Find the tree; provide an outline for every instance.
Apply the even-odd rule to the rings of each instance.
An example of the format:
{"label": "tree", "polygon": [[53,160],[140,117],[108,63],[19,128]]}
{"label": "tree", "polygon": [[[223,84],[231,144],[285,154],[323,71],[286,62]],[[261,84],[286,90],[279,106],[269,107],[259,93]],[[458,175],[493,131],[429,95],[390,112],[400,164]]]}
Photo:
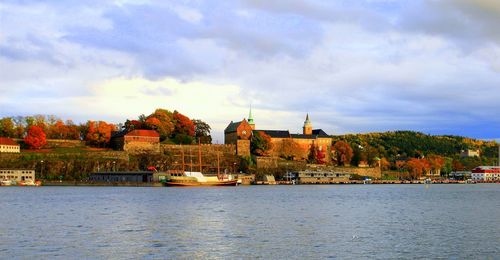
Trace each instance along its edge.
{"label": "tree", "polygon": [[160,140],[162,141],[166,139],[171,137],[173,132],[174,132],[175,126],[172,112],[169,111],[165,109],[156,109],[154,113],[151,114],[147,117],[146,122],[147,124],[149,118],[154,118],[158,120],[158,121],[154,120],[150,120],[149,123],[155,126],[155,130],[160,134]]}
{"label": "tree", "polygon": [[195,135],[195,127],[192,121],[186,116],[182,114],[177,111],[174,111],[173,117],[175,125],[175,129],[174,131],[175,135],[180,134],[182,134],[194,137]]}
{"label": "tree", "polygon": [[334,152],[334,158],[335,158],[338,165],[344,165],[349,164],[351,160],[353,155],[353,151],[349,144],[343,141],[337,141],[334,145],[332,149]]}
{"label": "tree", "polygon": [[429,162],[431,169],[431,170],[434,174],[435,175],[441,175],[441,170],[443,166],[444,166],[446,162],[444,158],[438,155],[430,155],[427,157],[427,161]]}
{"label": "tree", "polygon": [[45,145],[46,143],[46,136],[41,127],[37,126],[32,126],[28,129],[28,133],[27,135],[24,139],[24,141],[30,148],[35,149],[39,149]]}
{"label": "tree", "polygon": [[405,166],[408,171],[409,171],[410,175],[411,178],[416,179],[420,178],[421,177],[427,172],[431,169],[431,164],[427,161],[429,160],[424,159],[410,158],[412,159],[408,160]]}
{"label": "tree", "polygon": [[197,119],[193,119],[192,121],[195,127],[195,136],[199,141],[201,143],[205,144],[209,144],[212,142],[212,138],[210,134],[211,128],[209,125],[201,120]]}
{"label": "tree", "polygon": [[318,149],[316,145],[312,144],[310,147],[308,157],[308,163],[315,164],[317,163],[318,153]]}
{"label": "tree", "polygon": [[305,152],[303,148],[296,142],[291,139],[283,139],[279,151],[279,156],[286,159],[292,160],[296,158],[306,157],[304,156]]}
{"label": "tree", "polygon": [[7,117],[0,119],[0,136],[13,137],[14,137],[16,132],[14,126],[14,124],[12,118],[8,117]]}
{"label": "tree", "polygon": [[86,132],[85,139],[89,144],[101,147],[105,146],[109,143],[111,135],[111,133],[115,128],[114,124],[109,124],[103,121],[97,121],[99,122],[92,121],[88,121],[86,125]]}
{"label": "tree", "polygon": [[325,164],[326,162],[326,156],[325,152],[320,146],[318,150],[317,149],[316,158],[316,163],[319,164]]}
{"label": "tree", "polygon": [[391,164],[390,163],[385,157],[380,160],[380,164],[381,170],[385,171],[390,169]]}
{"label": "tree", "polygon": [[253,134],[251,140],[251,153],[259,156],[263,156],[268,154],[269,150],[273,149],[272,148],[272,144],[271,137],[264,132],[262,131],[258,131]]}

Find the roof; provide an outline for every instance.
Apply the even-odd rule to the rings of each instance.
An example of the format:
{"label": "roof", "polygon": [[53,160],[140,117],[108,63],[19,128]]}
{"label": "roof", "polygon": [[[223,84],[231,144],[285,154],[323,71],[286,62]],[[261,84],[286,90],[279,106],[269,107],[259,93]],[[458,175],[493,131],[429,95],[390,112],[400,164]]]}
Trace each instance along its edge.
{"label": "roof", "polygon": [[7,145],[18,146],[20,145],[13,140],[13,139],[6,137],[0,137],[0,144],[3,145]]}
{"label": "roof", "polygon": [[236,132],[238,127],[242,122],[243,121],[235,122],[231,121],[224,131],[224,133],[227,133]]}
{"label": "roof", "polygon": [[315,135],[319,136],[320,137],[329,137],[329,136],[326,132],[321,129],[314,129],[313,131],[312,129],[312,134]]}
{"label": "roof", "polygon": [[291,137],[297,139],[316,139],[317,137],[316,135],[312,135],[296,134],[292,134]]}
{"label": "roof", "polygon": [[126,136],[133,136],[150,137],[160,137],[159,133],[157,131],[153,130],[133,130],[126,134]]}
{"label": "roof", "polygon": [[290,136],[290,134],[288,130],[255,130],[252,132],[263,132],[267,135],[268,135],[273,138],[289,138]]}

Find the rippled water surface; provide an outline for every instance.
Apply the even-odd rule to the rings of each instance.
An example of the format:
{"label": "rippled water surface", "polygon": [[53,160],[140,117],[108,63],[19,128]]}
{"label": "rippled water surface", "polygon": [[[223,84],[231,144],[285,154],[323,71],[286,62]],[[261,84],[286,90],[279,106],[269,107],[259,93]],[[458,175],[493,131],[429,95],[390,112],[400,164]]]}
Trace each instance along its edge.
{"label": "rippled water surface", "polygon": [[161,259],[165,258],[196,259],[257,259],[299,259],[321,258],[354,259],[366,258],[373,259],[404,258],[500,259],[500,185],[477,184],[473,185],[347,185],[315,186],[247,186],[220,188],[148,188],[124,187],[0,187],[0,258],[58,259]]}

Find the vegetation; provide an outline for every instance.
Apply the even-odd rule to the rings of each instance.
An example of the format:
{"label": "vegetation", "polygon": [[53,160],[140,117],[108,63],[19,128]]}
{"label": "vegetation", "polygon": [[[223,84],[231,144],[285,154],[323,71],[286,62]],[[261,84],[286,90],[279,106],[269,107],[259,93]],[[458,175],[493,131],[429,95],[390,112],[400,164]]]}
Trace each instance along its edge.
{"label": "vegetation", "polygon": [[165,109],[156,109],[153,113],[147,116],[141,115],[136,119],[128,120],[123,124],[116,125],[102,121],[96,121],[90,120],[79,125],[74,124],[70,119],[65,121],[52,115],[50,116],[41,115],[29,116],[5,117],[0,119],[0,136],[13,138],[26,139],[29,146],[37,149],[42,148],[44,144],[39,138],[28,137],[30,129],[37,127],[35,131],[39,137],[43,133],[45,138],[50,139],[83,140],[89,145],[96,147],[108,147],[112,132],[121,130],[126,131],[130,131],[136,129],[143,129],[156,130],[160,135],[160,140],[175,143],[190,144],[198,140],[202,143],[211,143],[212,139],[210,135],[210,126],[206,123],[200,120],[191,120],[186,116],[177,111],[171,112]]}
{"label": "vegetation", "polygon": [[[360,161],[365,161],[373,166],[379,157],[382,168],[402,171],[407,170],[411,172],[415,175],[419,174],[421,168],[425,171],[436,171],[438,167],[442,174],[447,174],[453,170],[460,170],[471,169],[480,165],[491,165],[495,163],[498,155],[498,144],[494,141],[487,141],[457,136],[434,136],[412,131],[397,131],[393,132],[360,134],[353,134],[337,136],[333,136],[333,143],[335,144],[339,141],[343,141],[349,144],[353,151],[353,156],[351,161],[351,165],[358,165]],[[470,157],[460,158],[461,151],[468,149],[479,149],[481,157]],[[412,161],[408,167],[404,165],[413,158],[420,159],[420,162]]]}

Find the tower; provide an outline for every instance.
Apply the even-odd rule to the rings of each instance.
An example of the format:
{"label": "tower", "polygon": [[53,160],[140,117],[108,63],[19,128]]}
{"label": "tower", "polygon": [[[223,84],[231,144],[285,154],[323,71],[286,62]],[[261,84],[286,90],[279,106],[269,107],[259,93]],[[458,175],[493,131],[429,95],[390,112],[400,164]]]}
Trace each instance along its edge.
{"label": "tower", "polygon": [[307,113],[306,118],[306,119],[304,123],[303,130],[303,134],[306,135],[312,135],[312,125],[308,115]]}
{"label": "tower", "polygon": [[253,130],[255,130],[255,125],[252,114],[252,109],[250,105],[249,117],[248,118],[248,122],[252,129]]}

